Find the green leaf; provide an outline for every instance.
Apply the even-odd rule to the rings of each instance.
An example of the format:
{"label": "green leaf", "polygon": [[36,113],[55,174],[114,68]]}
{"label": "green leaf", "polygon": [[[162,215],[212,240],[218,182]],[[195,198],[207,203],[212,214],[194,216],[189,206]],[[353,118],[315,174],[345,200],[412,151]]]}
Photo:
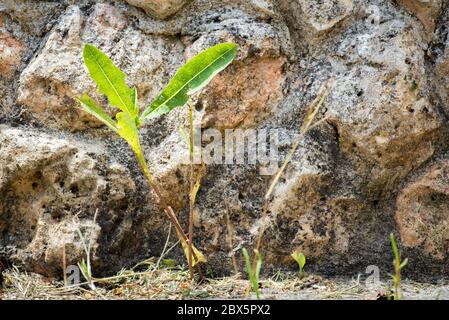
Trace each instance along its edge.
{"label": "green leaf", "polygon": [[403,263],[401,263],[399,268],[401,269],[405,267],[408,263],[408,258],[406,258],[406,259],[401,262]]}
{"label": "green leaf", "polygon": [[254,271],[251,264],[251,260],[247,251],[246,248],[242,248],[242,252],[245,260],[246,269],[248,274],[249,279],[253,287],[257,299],[260,299],[259,282],[259,274],[261,269],[262,263],[262,259],[259,252],[257,250],[253,250],[255,251],[256,267]]}
{"label": "green leaf", "polygon": [[99,120],[109,127],[109,128],[118,133],[118,130],[117,125],[107,113],[100,107],[86,94],[85,94],[81,97],[76,97],[76,99],[80,102],[82,109],[94,116]]}
{"label": "green leaf", "polygon": [[395,278],[395,275],[391,274],[392,273],[387,273],[388,276],[392,278]]}
{"label": "green leaf", "polygon": [[176,261],[172,259],[162,259],[162,261],[161,261],[164,266],[168,267],[172,267],[172,268],[176,267]]}
{"label": "green leaf", "polygon": [[139,119],[141,125],[145,120],[159,116],[170,111],[175,108],[186,104],[190,95],[205,87],[212,79],[216,75],[230,64],[236,56],[238,44],[230,43],[223,43],[212,47],[202,52],[190,60],[183,66],[178,71],[167,86],[156,100],[145,110]]}
{"label": "green leaf", "polygon": [[105,94],[108,98],[111,105],[117,107],[124,112],[128,113],[133,118],[137,118],[137,113],[134,106],[131,89],[125,84],[125,74],[117,67],[113,63],[105,54],[94,46],[86,43],[83,54],[84,61],[92,78],[98,85],[100,93]]}
{"label": "green leaf", "polygon": [[[201,251],[197,249],[193,244],[192,246],[192,250],[194,254],[193,255],[192,266],[196,266],[199,263],[206,263],[207,261],[206,257],[205,257]],[[189,246],[186,240],[182,237],[178,231],[177,230],[178,237],[180,240],[185,255],[188,260],[189,257]]]}
{"label": "green leaf", "polygon": [[86,281],[90,282],[92,277],[91,272],[89,267],[83,257],[82,259],[78,264],[78,266],[83,276],[86,280]]}
{"label": "green leaf", "polygon": [[245,264],[246,266],[247,272],[251,282],[254,277],[253,269],[252,268],[251,264],[251,260],[247,251],[246,248],[242,248],[242,252],[245,260]]}
{"label": "green leaf", "polygon": [[393,233],[390,233],[390,240],[392,248],[394,253],[395,259],[395,263],[399,265],[400,259],[397,246],[394,235]]}
{"label": "green leaf", "polygon": [[124,112],[119,112],[116,116],[118,124],[118,133],[122,138],[126,140],[136,154],[136,155],[141,154],[141,149],[138,135],[138,131],[134,119],[132,119],[130,115]]}
{"label": "green leaf", "polygon": [[304,267],[306,263],[306,256],[302,253],[297,250],[291,254],[292,258],[296,261],[300,269],[300,272],[302,272],[302,270]]}
{"label": "green leaf", "polygon": [[138,105],[138,99],[137,88],[135,87],[134,86],[131,90],[131,100],[133,104],[133,108],[132,113],[134,116],[134,117],[138,117],[137,116],[139,112]]}

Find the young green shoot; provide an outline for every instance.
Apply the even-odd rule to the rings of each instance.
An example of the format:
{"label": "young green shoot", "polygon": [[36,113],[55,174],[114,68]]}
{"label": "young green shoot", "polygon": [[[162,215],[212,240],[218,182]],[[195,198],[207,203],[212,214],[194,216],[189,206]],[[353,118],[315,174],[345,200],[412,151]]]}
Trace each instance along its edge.
{"label": "young green shoot", "polygon": [[303,253],[298,250],[295,250],[291,255],[291,256],[297,263],[299,267],[299,276],[301,280],[304,276],[303,271],[303,269],[306,263],[306,257]]}
{"label": "young green shoot", "polygon": [[[306,134],[310,129],[328,119],[325,118],[315,123],[314,122],[315,118],[328,96],[330,89],[333,84],[333,80],[330,80],[321,88],[316,98],[309,107],[300,130],[300,134],[294,143],[287,157],[282,166],[281,166],[272,180],[264,197],[264,202],[262,210],[261,221],[256,242],[255,252],[259,252],[262,246],[263,238],[265,231],[269,202],[276,185],[299,147]],[[257,263],[256,257],[253,261],[253,268],[255,268]]]}
{"label": "young green shoot", "polygon": [[[407,257],[405,260],[401,261],[394,235],[393,233],[390,233],[390,240],[391,244],[394,254],[394,259],[393,263],[394,267],[394,275],[389,274],[393,281],[394,291],[393,300],[400,300],[402,297],[400,290],[401,284],[401,270],[406,266],[408,262],[408,261]],[[388,300],[391,300],[390,288],[387,288],[387,296]]]}
{"label": "young green shoot", "polygon": [[[198,54],[181,67],[163,91],[143,112],[139,112],[137,87],[129,88],[125,81],[125,75],[106,55],[90,43],[85,45],[83,54],[84,60],[91,77],[96,83],[100,93],[106,95],[109,101],[110,105],[119,109],[114,121],[104,109],[97,105],[95,101],[86,94],[77,98],[81,105],[82,109],[94,116],[127,142],[133,151],[150,187],[154,190],[159,200],[159,204],[174,227],[189,263],[189,267],[192,276],[194,267],[197,263],[206,261],[202,253],[193,246],[192,213],[190,209],[189,228],[189,236],[187,237],[176,216],[147,165],[141,146],[138,130],[147,120],[169,112],[175,108],[184,106],[188,101],[190,96],[205,87],[215,76],[232,62],[237,52],[237,45],[232,43],[223,43],[212,47]],[[195,184],[191,182],[190,203],[192,203],[193,193]],[[192,127],[189,135],[194,135]],[[193,141],[191,137],[190,142],[193,147]]]}
{"label": "young green shoot", "polygon": [[[91,290],[95,290],[96,288],[94,284],[92,270],[91,259],[92,237],[90,233],[88,239],[84,236],[79,227],[78,226],[77,231],[83,245],[84,251],[85,251],[86,259],[83,258],[78,264],[78,266],[83,276],[86,280],[88,285]],[[98,212],[98,208],[95,212],[93,220],[93,226],[95,226]]]}
{"label": "young green shoot", "polygon": [[260,272],[262,265],[262,258],[260,254],[256,249],[254,253],[255,255],[256,264],[254,268],[253,267],[251,263],[251,259],[246,249],[244,248],[243,247],[242,251],[245,261],[246,270],[251,284],[256,295],[257,300],[261,299],[260,298],[259,279]]}

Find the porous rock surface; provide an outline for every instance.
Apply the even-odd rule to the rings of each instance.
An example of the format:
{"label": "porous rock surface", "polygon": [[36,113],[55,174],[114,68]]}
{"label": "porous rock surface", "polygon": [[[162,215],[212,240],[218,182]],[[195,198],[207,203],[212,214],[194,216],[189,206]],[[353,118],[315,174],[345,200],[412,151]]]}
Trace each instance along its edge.
{"label": "porous rock surface", "polygon": [[[275,189],[269,203],[263,249],[265,271],[295,267],[289,254],[298,248],[307,255],[309,268],[328,274],[356,275],[370,265],[390,270],[392,256],[388,240],[389,232],[395,232],[404,256],[409,256],[410,276],[447,276],[449,227],[448,98],[449,45],[448,41],[449,1],[397,0],[341,0],[323,1],[301,0],[160,0],[50,1],[0,0],[0,254],[3,259],[44,275],[61,277],[64,251],[67,264],[75,264],[85,256],[80,232],[91,238],[94,274],[109,274],[162,252],[169,227],[153,193],[149,189],[128,146],[91,117],[78,109],[74,97],[88,91],[98,102],[107,105],[106,98],[95,93],[96,88],[82,62],[82,43],[92,43],[105,52],[127,75],[128,85],[137,86],[141,108],[152,101],[186,59],[217,43],[231,41],[240,45],[236,60],[191,101],[202,130],[215,129],[223,133],[228,129],[279,129],[279,163],[286,157],[299,131],[306,110],[324,84],[333,79],[333,86],[316,119],[322,121],[308,132]],[[264,195],[272,177],[260,174],[261,164],[207,164],[203,169],[195,216],[195,244],[208,257],[208,270],[217,275],[233,271],[232,255],[242,267],[241,247],[253,247],[260,225]],[[179,130],[188,123],[185,108],[147,122],[140,132],[146,159],[185,228],[188,216],[189,170],[185,160],[188,151]],[[185,261],[180,247],[170,254],[181,262]]]}

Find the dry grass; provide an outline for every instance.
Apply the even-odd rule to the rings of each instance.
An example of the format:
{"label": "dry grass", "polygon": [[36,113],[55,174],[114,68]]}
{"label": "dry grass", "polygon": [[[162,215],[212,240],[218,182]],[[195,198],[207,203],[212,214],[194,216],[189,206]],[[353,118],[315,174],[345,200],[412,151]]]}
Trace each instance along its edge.
{"label": "dry grass", "polygon": [[[99,279],[95,280],[97,285],[95,290],[89,290],[87,286],[67,288],[62,281],[50,280],[42,276],[25,272],[15,267],[3,272],[4,284],[0,292],[0,299],[80,299],[84,300],[95,299],[238,299],[244,299],[247,282],[238,275],[217,279],[207,279],[201,284],[196,284],[189,280],[188,270],[177,267],[157,267],[156,259],[150,259],[144,263],[144,271],[124,270],[113,277]],[[296,273],[279,272],[270,278],[261,280],[261,291],[262,299],[376,299],[380,294],[384,293],[385,283],[381,283],[375,288],[368,289],[360,279],[325,279],[311,274],[300,280]],[[404,298],[417,299],[449,299],[449,286],[424,284],[408,281],[404,281],[403,286]],[[254,299],[254,295],[249,298]]]}

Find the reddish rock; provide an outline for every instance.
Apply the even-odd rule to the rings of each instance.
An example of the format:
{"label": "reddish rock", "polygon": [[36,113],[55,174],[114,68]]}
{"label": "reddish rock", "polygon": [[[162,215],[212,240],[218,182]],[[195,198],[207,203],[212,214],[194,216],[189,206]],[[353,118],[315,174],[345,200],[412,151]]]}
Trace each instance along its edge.
{"label": "reddish rock", "polygon": [[[0,75],[8,78],[14,73],[21,62],[22,57],[24,50],[24,45],[20,41],[8,34],[0,31]],[[2,18],[0,16],[0,27],[2,23]]]}
{"label": "reddish rock", "polygon": [[281,51],[281,46],[278,32],[270,25],[249,22],[232,32],[228,31],[214,31],[214,24],[204,27],[212,30],[190,44],[190,38],[183,39],[187,43],[186,54],[187,59],[217,43],[224,42],[233,42],[239,44],[238,54],[232,65],[218,75],[200,94],[198,98],[200,109],[204,109],[201,127],[218,129],[255,127],[273,114],[283,95],[282,90],[285,77],[284,67],[287,59]]}
{"label": "reddish rock", "polygon": [[[74,98],[87,92],[101,104],[107,107],[107,101],[104,96],[98,95],[94,81],[89,77],[87,69],[84,65],[82,55],[84,43],[91,43],[101,48],[127,75],[126,80],[130,86],[136,85],[139,97],[143,99],[154,98],[168,80],[167,71],[179,67],[181,63],[182,44],[178,41],[144,34],[132,26],[120,10],[108,4],[96,4],[87,18],[78,6],[70,6],[60,20],[58,25],[51,31],[45,44],[40,53],[23,71],[20,78],[18,101],[25,106],[27,116],[42,125],[47,127],[68,129],[72,131],[101,126],[100,122],[93,117],[80,110],[78,102]],[[110,112],[112,116],[115,110],[111,108]]]}
{"label": "reddish rock", "polygon": [[203,119],[202,126],[222,129],[239,127],[243,128],[248,127],[253,127],[268,117],[274,111],[273,107],[275,103],[282,95],[281,89],[282,79],[282,67],[285,61],[282,57],[275,58],[262,58],[235,64],[232,68],[217,77],[205,92],[205,97],[202,101],[206,111]]}

